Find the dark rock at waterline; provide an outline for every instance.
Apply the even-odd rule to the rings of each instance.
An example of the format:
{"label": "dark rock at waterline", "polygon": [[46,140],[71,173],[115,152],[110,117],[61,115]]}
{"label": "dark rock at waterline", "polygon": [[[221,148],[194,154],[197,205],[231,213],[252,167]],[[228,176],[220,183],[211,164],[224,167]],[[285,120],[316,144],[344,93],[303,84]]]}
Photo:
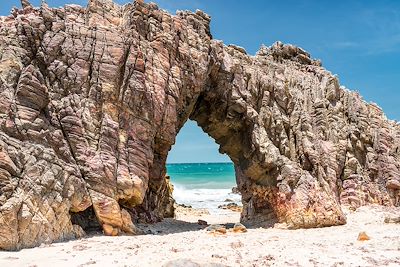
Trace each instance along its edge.
{"label": "dark rock at waterline", "polygon": [[204,226],[208,225],[207,221],[206,221],[199,219],[198,222],[198,224]]}
{"label": "dark rock at waterline", "polygon": [[235,223],[228,223],[224,224],[224,225],[226,229],[230,229],[234,227]]}
{"label": "dark rock at waterline", "polygon": [[217,207],[221,209],[226,209],[236,207],[240,206],[239,205],[233,202],[231,203],[220,205]]}
{"label": "dark rock at waterline", "polygon": [[182,204],[177,204],[178,207],[187,208],[187,209],[191,209],[194,208],[190,205]]}
{"label": "dark rock at waterline", "polygon": [[233,187],[232,189],[232,193],[237,194],[241,194],[238,188],[239,187]]}

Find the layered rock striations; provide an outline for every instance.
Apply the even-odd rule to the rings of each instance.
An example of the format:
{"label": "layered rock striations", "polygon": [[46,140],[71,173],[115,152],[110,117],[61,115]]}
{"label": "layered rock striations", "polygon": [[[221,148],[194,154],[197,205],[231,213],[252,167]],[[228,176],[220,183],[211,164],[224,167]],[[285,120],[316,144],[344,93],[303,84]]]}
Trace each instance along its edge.
{"label": "layered rock striations", "polygon": [[262,47],[255,56],[248,55],[243,48],[225,45],[213,39],[210,32],[210,17],[201,11],[192,12],[182,11],[173,16],[151,4],[140,1],[120,6],[109,0],[90,0],[87,7],[68,5],[63,8],[50,8],[45,4],[35,9],[25,0],[22,9],[13,9],[10,16],[0,18],[0,249],[10,250],[78,237],[91,230],[103,230],[105,234],[136,233],[135,223],[156,221],[172,214],[171,186],[166,178],[165,161],[177,134],[188,118],[196,121],[220,146],[220,152],[227,154],[235,164],[236,176],[244,207],[242,214],[242,222],[266,225],[270,221],[286,222],[291,228],[322,227],[346,223],[340,205],[360,206],[370,203],[400,206],[400,126],[386,118],[381,109],[375,105],[364,102],[359,95],[340,86],[337,78],[325,69],[304,50],[277,42],[271,47]]}

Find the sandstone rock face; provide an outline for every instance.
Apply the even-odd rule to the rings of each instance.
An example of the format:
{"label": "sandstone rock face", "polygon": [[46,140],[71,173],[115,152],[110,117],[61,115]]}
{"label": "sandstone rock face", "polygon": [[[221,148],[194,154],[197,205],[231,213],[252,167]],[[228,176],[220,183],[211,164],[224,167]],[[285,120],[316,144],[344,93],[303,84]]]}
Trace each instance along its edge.
{"label": "sandstone rock face", "polygon": [[358,94],[339,86],[338,79],[300,48],[279,43],[261,49],[255,56],[248,55],[244,49],[213,40],[210,31],[210,17],[202,12],[179,12],[173,16],[161,10],[154,4],[145,4],[141,0],[121,7],[110,0],[90,0],[86,8],[70,4],[62,8],[50,8],[45,4],[35,9],[25,0],[22,10],[13,9],[10,16],[0,18],[0,249],[10,250],[78,237],[90,229],[102,229],[105,234],[136,233],[135,222],[160,220],[171,213],[170,187],[166,177],[165,161],[177,134],[188,118],[196,121],[220,146],[220,152],[228,154],[234,163],[243,205],[242,222],[263,224],[271,220],[287,223],[291,228],[328,226],[346,223],[340,205],[360,206],[369,203],[400,206],[400,125],[388,120],[376,105],[365,103]]}

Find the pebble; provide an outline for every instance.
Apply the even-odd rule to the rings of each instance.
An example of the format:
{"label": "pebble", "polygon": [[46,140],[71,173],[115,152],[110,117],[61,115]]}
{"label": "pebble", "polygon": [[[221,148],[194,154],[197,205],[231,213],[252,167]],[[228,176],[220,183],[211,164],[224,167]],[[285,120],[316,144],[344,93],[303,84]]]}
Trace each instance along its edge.
{"label": "pebble", "polygon": [[361,241],[366,241],[370,240],[370,237],[365,233],[367,232],[360,232],[358,236],[358,239],[356,240]]}
{"label": "pebble", "polygon": [[236,223],[233,228],[233,232],[238,233],[243,233],[247,232],[247,228],[242,224],[240,223]]}

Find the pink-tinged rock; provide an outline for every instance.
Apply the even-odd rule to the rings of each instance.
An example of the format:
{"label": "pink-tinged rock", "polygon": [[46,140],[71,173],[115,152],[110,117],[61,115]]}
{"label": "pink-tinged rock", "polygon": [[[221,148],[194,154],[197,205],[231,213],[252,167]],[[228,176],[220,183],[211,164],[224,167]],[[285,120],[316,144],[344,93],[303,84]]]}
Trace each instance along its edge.
{"label": "pink-tinged rock", "polygon": [[137,233],[134,222],[155,222],[174,215],[173,187],[166,175],[166,159],[178,133],[188,119],[192,119],[219,144],[220,150],[232,159],[243,203],[241,220],[248,224],[267,226],[273,222],[283,223],[290,228],[310,228],[344,224],[346,220],[340,205],[356,207],[370,203],[399,206],[400,142],[400,125],[386,119],[382,110],[375,105],[364,102],[359,94],[340,86],[339,80],[301,48],[277,42],[270,47],[263,46],[255,56],[249,56],[244,48],[213,40],[210,31],[210,17],[202,11],[180,11],[173,16],[153,5],[141,1],[121,6],[110,0],[90,0],[86,8],[71,4],[54,10],[45,5],[35,9],[25,0],[23,10],[15,10],[13,16],[0,17],[0,172],[0,249],[17,249],[36,246],[43,242],[59,241],[79,237],[93,229],[112,236],[121,233]]}
{"label": "pink-tinged rock", "polygon": [[393,180],[389,180],[386,184],[386,187],[389,189],[396,190],[400,190],[400,181],[398,180],[397,180],[391,179]]}

